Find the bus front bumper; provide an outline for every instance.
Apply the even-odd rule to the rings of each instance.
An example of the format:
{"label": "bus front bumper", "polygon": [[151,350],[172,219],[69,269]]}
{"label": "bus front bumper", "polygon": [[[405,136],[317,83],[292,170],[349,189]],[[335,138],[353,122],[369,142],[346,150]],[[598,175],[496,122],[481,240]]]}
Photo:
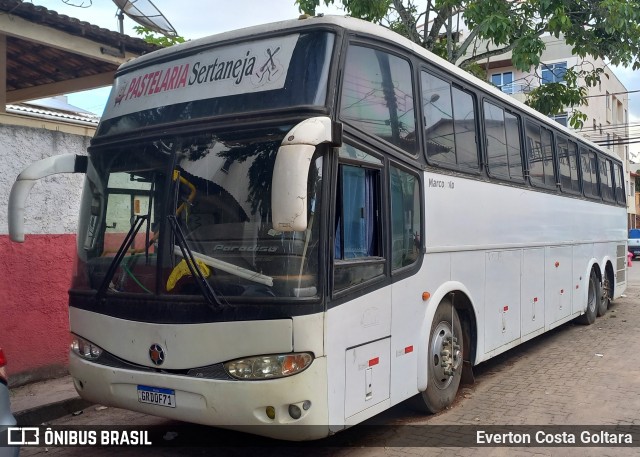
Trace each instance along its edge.
{"label": "bus front bumper", "polygon": [[[153,373],[110,367],[87,361],[70,352],[70,371],[77,391],[83,399],[96,403],[177,420],[232,429],[274,438],[299,441],[322,438],[329,434],[327,402],[326,357],[317,358],[304,372],[280,379],[252,381],[232,381],[214,380],[161,373]],[[140,387],[154,389],[164,392],[171,392],[175,395],[172,407],[140,402],[138,392]],[[300,408],[300,417],[296,419],[290,414],[290,404]],[[275,417],[270,419],[267,412],[269,406],[275,411]]]}

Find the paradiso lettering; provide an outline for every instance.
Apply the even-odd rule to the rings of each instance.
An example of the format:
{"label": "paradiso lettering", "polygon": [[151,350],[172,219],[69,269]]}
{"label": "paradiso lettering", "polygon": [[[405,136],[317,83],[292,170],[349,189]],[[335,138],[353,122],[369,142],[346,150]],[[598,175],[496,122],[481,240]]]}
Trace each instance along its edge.
{"label": "paradiso lettering", "polygon": [[124,82],[114,100],[114,105],[119,105],[124,101],[135,99],[190,86],[225,81],[230,81],[237,86],[241,84],[245,78],[250,78],[252,85],[258,87],[278,79],[284,72],[282,66],[275,57],[281,48],[277,46],[274,50],[266,48],[266,60],[259,65],[255,65],[259,59],[248,51],[242,58],[227,60],[221,60],[217,58],[211,63],[198,61],[192,64],[188,63],[168,67],[164,69],[150,72],[133,78],[130,83]]}

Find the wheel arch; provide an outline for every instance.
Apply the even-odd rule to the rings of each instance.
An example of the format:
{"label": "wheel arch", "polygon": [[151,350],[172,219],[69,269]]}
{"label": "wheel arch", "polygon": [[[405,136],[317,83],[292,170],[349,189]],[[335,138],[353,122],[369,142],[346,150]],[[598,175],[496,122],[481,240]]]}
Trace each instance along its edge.
{"label": "wheel arch", "polygon": [[591,274],[591,271],[595,271],[597,277],[600,282],[602,281],[602,275],[601,271],[600,266],[596,258],[592,258],[588,261],[586,269],[583,272],[581,278],[584,278],[584,282],[585,286],[580,288],[581,292],[580,303],[583,304],[581,308],[581,312],[586,312],[588,298],[589,278]]}
{"label": "wheel arch", "polygon": [[461,283],[456,281],[450,281],[441,285],[437,290],[429,299],[425,316],[420,332],[417,358],[418,362],[418,390],[422,392],[427,388],[428,377],[427,368],[429,334],[437,307],[446,297],[452,297],[453,307],[457,310],[461,323],[465,345],[463,350],[464,360],[469,360],[473,364],[476,358],[476,353],[478,342],[477,323],[478,319],[477,312],[477,308],[474,306],[470,291]]}

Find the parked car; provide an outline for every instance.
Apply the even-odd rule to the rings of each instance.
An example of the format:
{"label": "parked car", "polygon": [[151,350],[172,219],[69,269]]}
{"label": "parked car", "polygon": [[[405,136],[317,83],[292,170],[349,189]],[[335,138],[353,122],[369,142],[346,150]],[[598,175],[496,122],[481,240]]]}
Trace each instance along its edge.
{"label": "parked car", "polygon": [[633,254],[634,258],[640,255],[640,229],[630,229],[628,237],[628,251]]}
{"label": "parked car", "polygon": [[[5,366],[6,367],[7,361],[3,349],[0,347],[0,442],[6,442],[7,428],[16,424],[16,420],[12,414],[10,406],[10,401],[8,385],[8,379]],[[17,447],[0,447],[0,457],[17,457],[21,448]]]}

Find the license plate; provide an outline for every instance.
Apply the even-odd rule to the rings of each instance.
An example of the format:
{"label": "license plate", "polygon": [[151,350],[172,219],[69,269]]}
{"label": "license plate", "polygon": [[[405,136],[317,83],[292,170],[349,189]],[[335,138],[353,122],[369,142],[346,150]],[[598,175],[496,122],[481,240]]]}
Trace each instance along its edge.
{"label": "license plate", "polygon": [[139,402],[174,408],[176,407],[175,394],[175,390],[139,385],[137,387],[138,400]]}

